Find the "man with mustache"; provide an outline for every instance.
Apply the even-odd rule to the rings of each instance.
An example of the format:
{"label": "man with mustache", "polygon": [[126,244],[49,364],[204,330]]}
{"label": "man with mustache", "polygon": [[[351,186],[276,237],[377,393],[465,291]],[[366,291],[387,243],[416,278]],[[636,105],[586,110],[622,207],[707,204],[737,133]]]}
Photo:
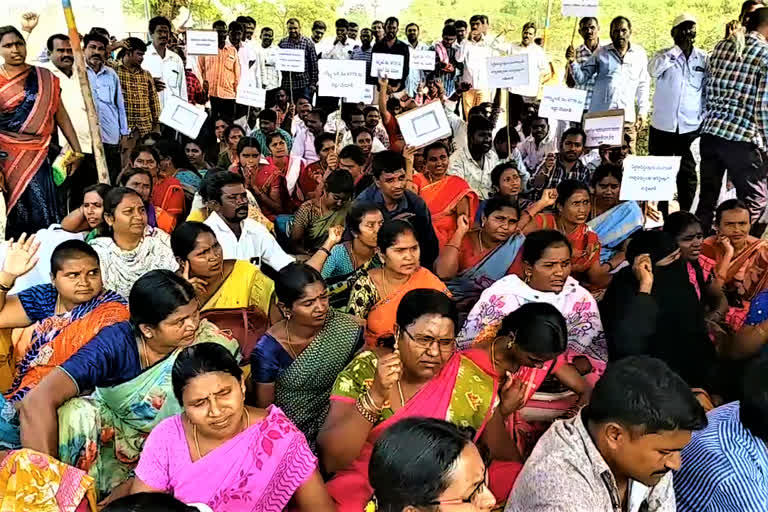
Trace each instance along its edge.
{"label": "man with mustache", "polygon": [[598,48],[591,57],[581,64],[577,62],[574,48],[570,45],[566,51],[566,58],[569,62],[571,74],[576,84],[586,84],[595,76],[595,82],[589,112],[597,112],[615,109],[624,109],[625,129],[632,139],[631,145],[634,152],[638,132],[643,126],[650,110],[649,92],[650,88],[650,78],[648,72],[648,59],[645,50],[637,44],[631,44],[632,26],[629,19],[620,16],[613,19],[610,26],[611,44]]}
{"label": "man with mustache", "polygon": [[[242,26],[238,22],[233,22],[228,25],[224,22],[219,20],[213,23],[213,28],[218,34],[218,55],[198,56],[198,64],[203,81],[203,88],[209,95],[211,106],[211,115],[215,117],[235,118],[235,102],[238,84],[241,76],[241,66],[237,48],[243,32]],[[231,44],[227,45],[227,38],[229,34]]]}
{"label": "man with mustache", "polygon": [[694,47],[696,35],[696,19],[688,14],[682,14],[674,20],[671,34],[675,43],[673,47],[660,51],[654,56],[649,65],[649,75],[657,81],[653,102],[654,107],[649,134],[649,153],[653,155],[682,157],[677,179],[678,200],[681,210],[687,211],[691,208],[696,191],[697,179],[695,162],[690,149],[691,144],[699,135],[699,129],[704,117],[705,75],[708,64],[708,56],[703,50]]}
{"label": "man with mustache", "polygon": [[171,23],[166,17],[158,16],[149,20],[149,28],[152,44],[148,46],[142,65],[143,68],[149,71],[155,81],[156,89],[159,94],[161,108],[171,96],[176,96],[187,102],[188,97],[185,66],[180,56],[168,48],[171,34]]}
{"label": "man with mustache", "polygon": [[549,153],[533,174],[531,198],[537,201],[541,196],[542,192],[547,189],[554,189],[562,181],[566,179],[572,179],[582,182],[589,183],[590,173],[580,159],[584,151],[584,146],[586,142],[586,135],[581,127],[572,127],[564,132],[561,140],[559,153]]}
{"label": "man with mustache", "polygon": [[707,427],[707,416],[686,382],[661,361],[647,356],[631,356],[609,364],[592,392],[590,403],[572,418],[556,421],[539,440],[518,477],[506,506],[505,512],[594,512],[623,511],[668,512],[676,510],[672,472],[680,469],[682,451],[691,439],[692,432]]}
{"label": "man with mustache", "polygon": [[492,145],[492,135],[493,125],[489,119],[479,115],[471,115],[467,124],[467,146],[461,148],[451,155],[448,174],[460,177],[466,181],[482,200],[488,199],[491,194],[491,171],[500,161]]}

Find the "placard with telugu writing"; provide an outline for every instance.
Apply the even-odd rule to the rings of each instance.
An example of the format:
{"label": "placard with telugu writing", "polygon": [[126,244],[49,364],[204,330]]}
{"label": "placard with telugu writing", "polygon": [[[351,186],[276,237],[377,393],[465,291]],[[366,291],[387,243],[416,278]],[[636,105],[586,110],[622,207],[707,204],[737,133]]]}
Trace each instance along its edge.
{"label": "placard with telugu writing", "polygon": [[624,122],[624,111],[620,109],[607,111],[584,113],[583,128],[587,135],[586,147],[598,147],[602,145],[620,146],[623,142]]}
{"label": "placard with telugu writing", "polygon": [[354,92],[365,87],[366,71],[366,61],[323,59],[319,59],[318,64],[319,77],[318,84],[318,94],[321,96],[342,98],[349,95],[354,96],[359,93]]}
{"label": "placard with telugu writing", "polygon": [[245,105],[261,109],[265,108],[266,94],[266,90],[261,88],[257,87],[253,81],[249,81],[247,82],[241,82],[238,86],[236,101],[237,104]]}
{"label": "placard with telugu writing", "polygon": [[435,71],[436,63],[435,51],[409,49],[410,58],[409,65],[411,69],[414,69],[430,71]]}
{"label": "placard with telugu writing", "polygon": [[578,122],[582,120],[587,91],[578,89],[558,86],[543,86],[542,97],[539,109],[539,116],[550,119]]}
{"label": "placard with telugu writing", "polygon": [[447,118],[443,105],[440,101],[432,101],[426,105],[409,111],[396,117],[397,121],[406,144],[417,148],[422,147],[441,139],[448,137],[452,134],[452,130]]}
{"label": "placard with telugu writing", "polygon": [[374,100],[374,85],[366,85],[348,93],[348,95],[344,97],[344,101],[350,103],[362,103],[366,105],[373,104]]}
{"label": "placard with telugu writing", "polygon": [[491,57],[487,59],[488,83],[488,87],[492,89],[499,88],[506,88],[520,86],[528,86],[530,81],[529,68],[529,56],[526,54],[500,57]]}
{"label": "placard with telugu writing", "polygon": [[219,50],[218,45],[218,33],[213,30],[186,30],[186,47],[187,55],[217,55]]}
{"label": "placard with telugu writing", "polygon": [[375,77],[383,77],[389,79],[397,80],[402,79],[403,75],[404,62],[404,58],[402,55],[398,55],[382,53],[373,53],[372,55],[370,76]]}
{"label": "placard with telugu writing", "polygon": [[579,17],[598,17],[599,13],[599,0],[562,0],[562,15],[566,17],[570,16]]}
{"label": "placard with telugu writing", "polygon": [[276,54],[276,67],[278,71],[283,71],[303,73],[305,70],[305,51],[301,49],[292,49],[278,48]]}
{"label": "placard with telugu writing", "polygon": [[620,200],[651,201],[667,201],[673,199],[676,191],[676,177],[680,167],[681,156],[638,156],[628,155],[623,162],[623,176],[621,185]]}

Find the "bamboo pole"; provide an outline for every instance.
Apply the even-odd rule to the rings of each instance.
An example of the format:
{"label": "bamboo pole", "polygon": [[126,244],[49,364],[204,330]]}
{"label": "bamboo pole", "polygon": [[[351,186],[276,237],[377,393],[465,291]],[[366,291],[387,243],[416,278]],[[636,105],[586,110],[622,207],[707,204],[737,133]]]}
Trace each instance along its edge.
{"label": "bamboo pole", "polygon": [[547,10],[543,37],[542,46],[545,50],[547,48],[549,31],[550,26],[551,22],[552,0],[548,0]]}
{"label": "bamboo pole", "polygon": [[103,145],[101,140],[99,122],[86,70],[86,65],[80,39],[71,5],[71,0],[62,0],[63,8],[68,30],[74,58],[75,71],[77,74],[86,109],[89,128],[91,135],[94,156],[97,169],[99,183],[110,184],[110,179]]}

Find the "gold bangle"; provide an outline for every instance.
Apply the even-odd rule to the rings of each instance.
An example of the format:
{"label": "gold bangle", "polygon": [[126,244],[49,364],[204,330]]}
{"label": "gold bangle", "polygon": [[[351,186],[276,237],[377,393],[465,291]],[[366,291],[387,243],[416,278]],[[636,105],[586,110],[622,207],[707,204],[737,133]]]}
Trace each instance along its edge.
{"label": "gold bangle", "polygon": [[374,425],[378,419],[376,415],[365,407],[362,402],[364,394],[359,396],[356,402],[356,409],[365,420]]}
{"label": "gold bangle", "polygon": [[457,246],[453,244],[445,244],[444,248],[445,247],[450,247],[456,249],[458,251],[460,251],[460,248]]}

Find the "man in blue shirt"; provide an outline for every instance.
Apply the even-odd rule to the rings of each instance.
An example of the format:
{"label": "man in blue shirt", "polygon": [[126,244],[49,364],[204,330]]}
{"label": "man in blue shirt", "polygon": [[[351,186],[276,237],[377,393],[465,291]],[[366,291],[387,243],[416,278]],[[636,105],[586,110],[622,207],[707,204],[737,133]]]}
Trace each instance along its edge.
{"label": "man in blue shirt", "polygon": [[673,477],[678,512],[717,512],[721,511],[764,512],[768,509],[768,450],[766,446],[768,439],[768,357],[763,357],[749,365],[744,378],[741,401],[729,403],[711,411],[708,415],[708,426],[704,429],[694,433],[690,442],[683,451],[681,468]]}

